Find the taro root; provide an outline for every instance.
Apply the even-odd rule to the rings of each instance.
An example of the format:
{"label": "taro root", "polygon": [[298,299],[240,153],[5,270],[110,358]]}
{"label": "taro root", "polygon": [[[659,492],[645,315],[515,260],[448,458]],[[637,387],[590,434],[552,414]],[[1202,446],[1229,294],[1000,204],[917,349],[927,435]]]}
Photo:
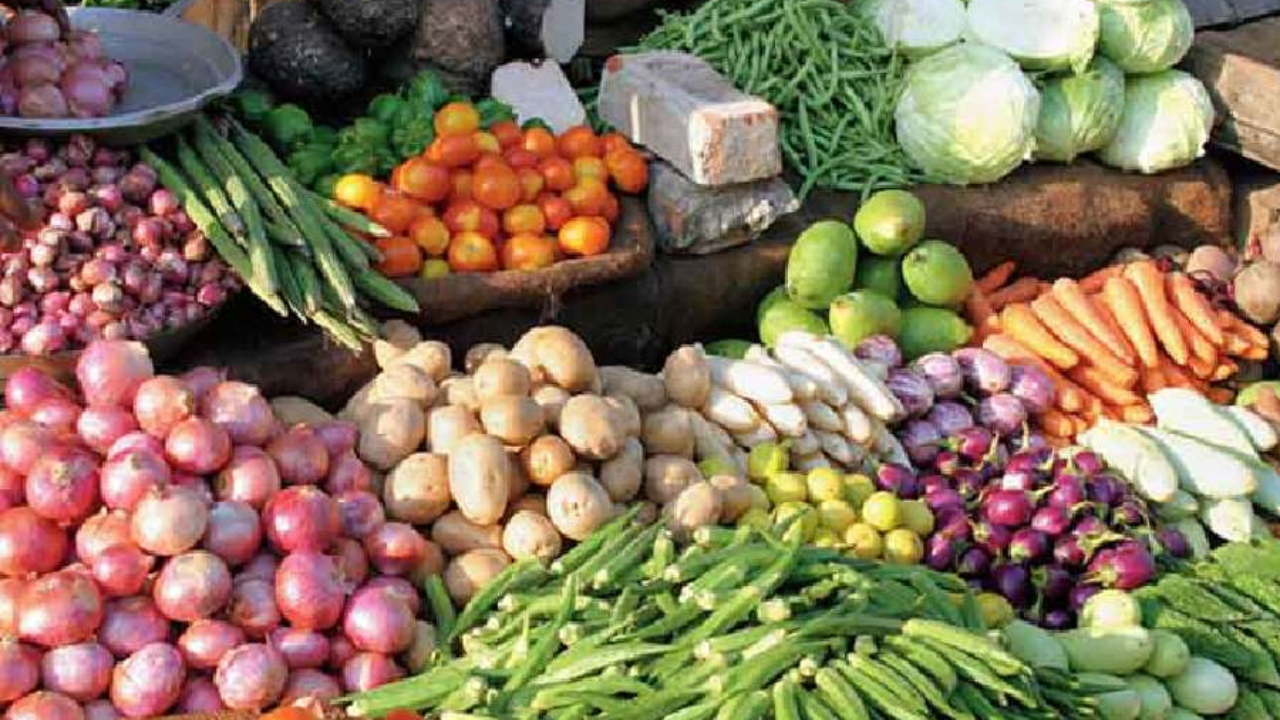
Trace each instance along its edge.
{"label": "taro root", "polygon": [[250,33],[249,61],[252,71],[261,77],[283,96],[303,101],[328,102],[355,94],[364,86],[366,66],[362,57],[345,44],[320,13],[307,2],[295,1],[272,4],[264,9],[252,25]]}
{"label": "taro root", "polygon": [[1252,264],[1240,272],[1234,280],[1234,298],[1237,305],[1245,316],[1252,322],[1262,325],[1270,325],[1280,319],[1280,263],[1265,261]]}
{"label": "taro root", "polygon": [[340,36],[351,45],[367,49],[385,49],[414,30],[422,3],[418,0],[361,0],[357,3],[350,0],[314,0],[317,6]]}

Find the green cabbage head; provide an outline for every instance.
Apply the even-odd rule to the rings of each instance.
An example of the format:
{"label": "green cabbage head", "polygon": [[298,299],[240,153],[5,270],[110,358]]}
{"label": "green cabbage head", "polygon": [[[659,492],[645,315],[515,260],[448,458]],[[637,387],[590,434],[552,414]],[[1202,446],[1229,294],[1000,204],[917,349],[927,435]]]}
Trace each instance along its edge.
{"label": "green cabbage head", "polygon": [[1126,73],[1150,73],[1169,69],[1181,60],[1190,47],[1194,30],[1193,19],[1182,0],[1151,0],[1141,3],[1134,3],[1121,0],[1096,0],[1100,19],[1099,52],[1118,64]]}
{"label": "green cabbage head", "polygon": [[1109,143],[1100,150],[1099,157],[1103,162],[1114,167],[1150,174],[1186,165],[1203,155],[1214,122],[1215,112],[1210,98],[1203,84],[1195,77],[1182,71],[1168,70],[1160,73],[1132,76],[1126,78],[1124,111],[1119,129]]}
{"label": "green cabbage head", "polygon": [[1067,74],[1049,78],[1041,88],[1041,103],[1036,130],[1035,159],[1070,163],[1078,155],[1100,149],[1110,141],[1119,127],[1124,107],[1125,75],[1115,64],[1099,56],[1094,59],[1086,71],[1080,74]]}

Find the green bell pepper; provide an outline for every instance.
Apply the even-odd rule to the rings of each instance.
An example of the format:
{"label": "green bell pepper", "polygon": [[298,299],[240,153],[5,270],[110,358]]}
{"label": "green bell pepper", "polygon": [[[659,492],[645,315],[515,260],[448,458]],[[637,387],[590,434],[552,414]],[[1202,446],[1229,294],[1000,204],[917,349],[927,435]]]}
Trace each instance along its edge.
{"label": "green bell pepper", "polygon": [[326,198],[332,198],[334,195],[334,190],[341,177],[339,174],[330,174],[319,178],[313,186],[314,191]]}
{"label": "green bell pepper", "polygon": [[405,91],[405,99],[412,104],[419,104],[428,108],[433,111],[446,103],[449,99],[450,93],[441,80],[436,74],[428,70],[419,73],[409,81]]}
{"label": "green bell pepper", "polygon": [[540,128],[546,130],[551,131],[550,127],[545,121],[540,118],[532,118],[522,123],[522,130],[526,131],[535,128]]}
{"label": "green bell pepper", "polygon": [[236,92],[233,97],[236,109],[241,118],[251,125],[256,126],[263,122],[268,113],[275,107],[275,102],[270,92],[257,89],[244,89]]}
{"label": "green bell pepper", "polygon": [[390,124],[405,103],[401,98],[394,94],[384,93],[373,98],[368,107],[367,116],[385,123]]}
{"label": "green bell pepper", "polygon": [[390,129],[387,124],[373,118],[363,117],[357,119],[350,125],[339,131],[339,144],[352,142],[368,146],[372,150],[389,143]]}
{"label": "green bell pepper", "polygon": [[315,126],[313,130],[309,144],[324,145],[334,148],[338,143],[338,131],[331,127],[327,126]]}
{"label": "green bell pepper", "polygon": [[397,113],[392,125],[391,136],[391,145],[395,154],[402,160],[423,153],[434,139],[433,113],[423,105],[405,103]]}
{"label": "green bell pepper", "polygon": [[376,175],[378,167],[374,149],[366,145],[356,142],[340,142],[332,152],[332,160],[334,169],[341,174],[361,173],[359,174]]}
{"label": "green bell pepper", "polygon": [[293,151],[287,158],[287,164],[289,168],[300,182],[305,185],[311,185],[320,177],[333,171],[333,159],[334,147],[312,142]]}
{"label": "green bell pepper", "polygon": [[498,100],[491,98],[487,98],[475,104],[480,116],[480,127],[486,129],[499,122],[506,121],[512,121],[516,118],[513,109],[508,105]]}
{"label": "green bell pepper", "polygon": [[286,103],[278,106],[268,112],[263,119],[262,130],[267,139],[278,151],[287,152],[309,140],[313,131],[313,123],[307,112],[297,105]]}

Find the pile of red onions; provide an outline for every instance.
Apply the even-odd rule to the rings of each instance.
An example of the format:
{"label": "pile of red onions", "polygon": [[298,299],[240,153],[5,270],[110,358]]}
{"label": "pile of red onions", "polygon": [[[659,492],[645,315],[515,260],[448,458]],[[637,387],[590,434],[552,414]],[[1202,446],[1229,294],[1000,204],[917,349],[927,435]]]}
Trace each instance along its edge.
{"label": "pile of red onions", "polygon": [[372,475],[354,454],[355,428],[340,421],[283,428],[255,386],[230,380],[212,368],[198,368],[180,376],[156,375],[144,346],[134,341],[98,340],[87,346],[76,367],[76,392],[29,366],[6,381],[0,423],[0,715],[46,720],[127,717],[233,709],[260,710],[306,698],[326,700],[345,692],[369,689],[421,668],[434,640],[434,628],[419,618],[423,604],[418,592],[423,574],[441,571],[440,551],[410,527],[387,520]]}
{"label": "pile of red onions", "polygon": [[0,113],[25,117],[56,118],[72,117],[87,118],[106,116],[123,96],[129,75],[121,63],[105,56],[98,36],[91,31],[75,30],[65,34],[52,16],[36,10],[24,10],[9,20],[4,29],[5,62],[0,71]]}
{"label": "pile of red onions", "polygon": [[176,328],[202,318],[238,287],[238,279],[212,250],[207,239],[182,210],[173,193],[159,186],[154,169],[143,163],[133,163],[129,152],[100,146],[86,136],[74,136],[57,146],[36,138],[0,154],[0,171],[11,177],[19,193],[44,213],[42,227],[26,233],[20,249],[0,255],[0,351],[42,355],[78,348],[96,339],[144,339],[156,332]]}

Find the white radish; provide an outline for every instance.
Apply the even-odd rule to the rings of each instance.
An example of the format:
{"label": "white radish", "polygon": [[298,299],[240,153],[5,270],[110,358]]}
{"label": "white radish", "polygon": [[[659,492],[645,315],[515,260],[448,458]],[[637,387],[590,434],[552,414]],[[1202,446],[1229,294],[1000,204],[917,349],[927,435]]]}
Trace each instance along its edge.
{"label": "white radish", "polygon": [[757,408],[763,413],[764,419],[776,429],[781,436],[796,437],[801,435],[806,431],[808,426],[805,413],[795,404],[788,403],[773,405],[761,405]]}
{"label": "white radish", "polygon": [[718,425],[709,421],[697,412],[689,411],[689,419],[695,443],[695,455],[699,461],[719,457],[728,459],[733,445],[732,438]]}
{"label": "white radish", "polygon": [[867,445],[873,438],[871,419],[858,406],[851,404],[845,406],[838,411],[843,423],[843,433],[847,438],[860,445]]}
{"label": "white radish", "polygon": [[802,347],[778,345],[774,350],[774,354],[780,363],[793,372],[812,379],[817,385],[818,397],[825,402],[837,407],[848,404],[848,391],[844,383],[832,369],[815,355]]}
{"label": "white radish", "polygon": [[865,457],[865,453],[856,452],[854,447],[843,436],[833,433],[818,431],[814,433],[819,439],[824,454],[841,465],[847,467],[855,464]]}
{"label": "white radish", "polygon": [[761,421],[754,430],[743,433],[734,433],[735,442],[740,446],[746,448],[751,448],[761,444],[774,442],[778,440],[778,436],[775,430],[767,423]]}
{"label": "white radish", "polygon": [[1222,408],[1235,422],[1243,428],[1248,435],[1255,449],[1262,454],[1275,448],[1280,442],[1280,437],[1272,424],[1253,411],[1245,407],[1237,406],[1227,406]]}
{"label": "white radish", "polygon": [[732,433],[748,433],[756,429],[761,423],[761,419],[748,401],[717,386],[713,386],[708,396],[706,404],[702,410],[704,416]]}
{"label": "white radish", "polygon": [[900,441],[881,423],[874,423],[873,428],[873,434],[871,450],[882,459],[892,463],[903,465],[907,467],[911,467],[910,459]]}
{"label": "white radish", "polygon": [[902,404],[888,389],[884,382],[870,373],[867,368],[846,348],[831,338],[818,338],[807,333],[794,331],[783,334],[778,341],[779,346],[801,347],[808,350],[829,366],[843,380],[852,399],[872,416],[887,422],[894,422],[905,417],[905,409]]}
{"label": "white radish", "polygon": [[805,433],[791,440],[791,452],[793,456],[801,456],[810,455],[821,451],[821,443],[813,431],[807,430]]}
{"label": "white radish", "polygon": [[800,406],[810,425],[815,429],[830,432],[844,432],[844,423],[839,414],[830,406],[824,403],[815,401],[806,403]]}
{"label": "white radish", "polygon": [[736,360],[712,355],[708,355],[706,359],[714,384],[725,388],[746,399],[765,404],[779,404],[788,403],[793,400],[793,393],[785,377],[777,370],[760,363],[744,360]]}
{"label": "white radish", "polygon": [[831,463],[828,458],[820,453],[793,458],[792,465],[796,471],[807,472],[817,469],[828,468],[832,467]]}

